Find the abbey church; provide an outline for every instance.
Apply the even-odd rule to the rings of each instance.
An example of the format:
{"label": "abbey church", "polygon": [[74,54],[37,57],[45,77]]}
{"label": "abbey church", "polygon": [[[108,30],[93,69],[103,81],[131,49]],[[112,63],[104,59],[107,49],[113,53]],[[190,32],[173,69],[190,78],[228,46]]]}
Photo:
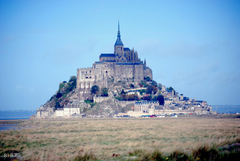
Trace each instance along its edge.
{"label": "abbey church", "polygon": [[99,61],[96,61],[91,67],[87,68],[81,68],[77,69],[77,89],[80,93],[79,94],[80,100],[86,100],[91,93],[91,88],[93,85],[97,85],[100,87],[107,87],[107,82],[109,78],[115,81],[113,82],[132,80],[135,82],[140,82],[145,79],[143,77],[148,77],[152,79],[152,70],[146,66],[146,61],[143,62],[138,56],[137,52],[126,47],[125,48],[121,39],[119,22],[118,27],[117,39],[114,46],[114,53],[102,53],[99,57]]}

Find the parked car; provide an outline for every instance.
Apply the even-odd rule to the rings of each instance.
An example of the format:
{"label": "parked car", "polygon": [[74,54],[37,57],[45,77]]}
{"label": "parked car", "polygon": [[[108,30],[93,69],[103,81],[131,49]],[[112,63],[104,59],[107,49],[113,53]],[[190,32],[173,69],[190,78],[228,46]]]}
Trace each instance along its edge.
{"label": "parked car", "polygon": [[151,116],[149,115],[142,115],[141,117],[145,118],[149,118]]}
{"label": "parked car", "polygon": [[158,117],[156,115],[152,115],[150,116],[151,118]]}
{"label": "parked car", "polygon": [[122,116],[113,116],[113,118],[122,118]]}
{"label": "parked car", "polygon": [[123,115],[124,118],[129,117],[131,116],[129,115]]}
{"label": "parked car", "polygon": [[164,115],[159,115],[156,117],[163,118],[166,116]]}
{"label": "parked car", "polygon": [[177,115],[173,115],[170,117],[177,117]]}

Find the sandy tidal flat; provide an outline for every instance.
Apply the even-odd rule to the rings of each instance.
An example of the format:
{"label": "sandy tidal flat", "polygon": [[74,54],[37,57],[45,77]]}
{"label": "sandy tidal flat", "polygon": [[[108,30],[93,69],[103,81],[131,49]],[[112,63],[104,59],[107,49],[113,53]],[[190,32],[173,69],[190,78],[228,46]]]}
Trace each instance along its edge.
{"label": "sandy tidal flat", "polygon": [[221,146],[229,142],[233,142],[238,139],[240,139],[240,119],[238,118],[233,119],[189,118],[134,118],[122,119],[102,119],[50,120],[27,120],[20,124],[27,128],[19,130],[0,131],[0,143],[1,141],[0,151],[1,155],[12,150],[19,151],[23,155],[24,159],[49,160],[66,160],[73,159],[77,156],[87,152],[92,153],[99,158],[110,158],[114,153],[123,156],[136,149],[141,149],[149,151],[159,150],[165,154],[169,154],[175,150],[180,150],[190,154],[193,149],[202,146]]}

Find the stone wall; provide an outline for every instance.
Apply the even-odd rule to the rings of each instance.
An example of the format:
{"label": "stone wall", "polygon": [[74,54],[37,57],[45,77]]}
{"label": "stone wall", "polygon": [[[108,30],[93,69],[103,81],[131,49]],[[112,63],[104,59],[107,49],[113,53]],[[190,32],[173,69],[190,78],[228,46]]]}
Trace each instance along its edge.
{"label": "stone wall", "polygon": [[112,98],[109,97],[93,97],[93,101],[98,103]]}
{"label": "stone wall", "polygon": [[118,102],[120,106],[125,107],[130,104],[134,104],[136,102],[134,101],[120,101]]}

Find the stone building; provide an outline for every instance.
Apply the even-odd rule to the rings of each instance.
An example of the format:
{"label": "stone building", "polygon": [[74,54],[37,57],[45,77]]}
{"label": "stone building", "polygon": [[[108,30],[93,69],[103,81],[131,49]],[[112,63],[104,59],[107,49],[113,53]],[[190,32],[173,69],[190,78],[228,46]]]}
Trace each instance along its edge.
{"label": "stone building", "polygon": [[67,104],[69,105],[65,106],[63,107],[65,108],[60,108],[56,110],[55,111],[55,118],[61,117],[65,118],[69,118],[73,116],[79,116],[80,118],[80,110],[81,112],[80,108],[72,105]]}
{"label": "stone building", "polygon": [[121,39],[119,23],[118,24],[118,28],[117,39],[114,46],[114,53],[102,53],[99,57],[99,61],[96,61],[91,67],[87,68],[81,68],[77,69],[77,89],[79,90],[79,94],[80,100],[84,100],[88,98],[90,94],[91,88],[93,85],[97,85],[100,87],[107,87],[107,79],[114,79],[114,82],[131,80],[135,82],[141,82],[141,80],[144,80],[144,77],[150,77],[152,80],[152,70],[146,66],[146,59],[143,63],[138,57],[138,53],[133,49],[131,50],[123,45],[123,43]]}
{"label": "stone building", "polygon": [[150,108],[151,109],[155,109],[158,105],[159,107],[159,102],[157,101],[149,101],[144,100],[136,102],[135,101],[134,110],[134,111],[138,112],[149,113]]}

